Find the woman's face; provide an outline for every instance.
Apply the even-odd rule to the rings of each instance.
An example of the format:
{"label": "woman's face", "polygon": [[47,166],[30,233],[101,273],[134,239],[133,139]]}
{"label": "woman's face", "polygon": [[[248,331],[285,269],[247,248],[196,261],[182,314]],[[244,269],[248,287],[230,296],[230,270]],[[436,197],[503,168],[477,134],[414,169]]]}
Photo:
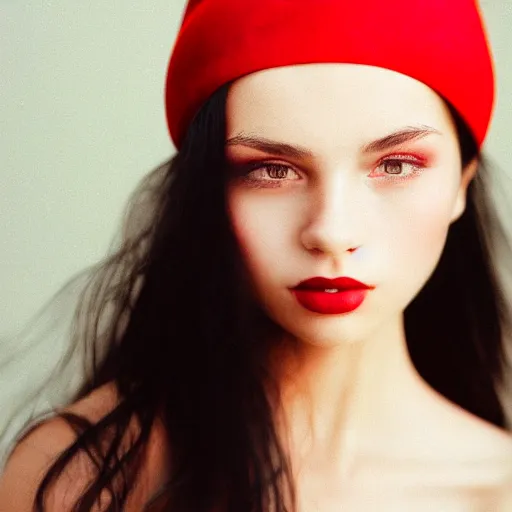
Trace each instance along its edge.
{"label": "woman's face", "polygon": [[[439,96],[425,85],[407,76],[375,67],[344,64],[316,64],[271,69],[249,75],[235,82],[229,92],[227,104],[227,141],[226,152],[231,174],[227,195],[230,216],[256,296],[270,317],[296,338],[315,345],[362,341],[390,321],[395,322],[428,280],[440,258],[450,224],[462,214],[465,204],[465,192],[474,165],[463,178],[457,136],[449,111]],[[318,276],[330,278],[350,277],[375,287],[365,293],[365,299],[357,309],[347,313],[326,314],[312,311],[300,303],[292,289],[304,280]]]}

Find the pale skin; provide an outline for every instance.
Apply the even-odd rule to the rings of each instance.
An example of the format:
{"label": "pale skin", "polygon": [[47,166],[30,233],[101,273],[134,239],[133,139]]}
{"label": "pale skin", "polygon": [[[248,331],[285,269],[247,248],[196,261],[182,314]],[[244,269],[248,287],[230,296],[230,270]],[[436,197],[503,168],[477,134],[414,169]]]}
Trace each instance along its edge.
{"label": "pale skin", "polygon": [[[234,82],[227,101],[227,158],[236,166],[252,161],[279,164],[282,173],[269,175],[261,166],[248,176],[254,181],[232,180],[227,192],[229,212],[256,295],[271,318],[286,332],[269,362],[281,386],[283,410],[277,419],[281,435],[288,448],[297,484],[299,512],[363,511],[396,512],[450,511],[504,512],[512,509],[504,490],[512,484],[512,436],[455,406],[432,390],[417,374],[408,356],[402,321],[403,311],[425,284],[440,259],[449,227],[464,212],[467,187],[477,170],[476,160],[462,171],[455,129],[444,103],[434,91],[416,80],[385,69],[342,64],[313,64],[260,71]],[[0,506],[13,511],[29,510],[28,502],[51,458],[71,443],[72,433],[57,419],[37,430],[15,451],[0,482]],[[334,277],[349,276],[375,286],[359,309],[346,315],[319,315],[303,309],[289,290],[301,281],[314,276]],[[169,472],[162,426],[155,429],[143,477],[126,510],[141,511],[141,506],[166,480]],[[107,412],[117,402],[109,385],[69,408],[95,419]],[[293,155],[269,149],[250,147],[249,136],[303,149]],[[376,142],[406,128],[416,136],[403,143],[377,147]],[[385,173],[391,169],[411,178],[396,182]],[[54,504],[63,499],[65,488],[53,492]],[[405,163],[383,165],[384,159],[402,159]]]}

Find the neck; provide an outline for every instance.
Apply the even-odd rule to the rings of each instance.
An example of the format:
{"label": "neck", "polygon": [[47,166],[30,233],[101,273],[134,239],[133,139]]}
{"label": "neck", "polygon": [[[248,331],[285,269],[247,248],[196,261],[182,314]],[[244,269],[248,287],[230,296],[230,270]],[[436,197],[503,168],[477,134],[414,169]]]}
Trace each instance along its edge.
{"label": "neck", "polygon": [[320,461],[343,473],[353,458],[372,447],[384,446],[391,433],[395,436],[405,430],[420,396],[425,394],[427,386],[417,373],[408,355],[402,318],[384,327],[370,339],[356,343],[325,347],[284,339],[273,355],[272,359],[280,386],[282,419],[287,433],[290,450],[299,459]]}

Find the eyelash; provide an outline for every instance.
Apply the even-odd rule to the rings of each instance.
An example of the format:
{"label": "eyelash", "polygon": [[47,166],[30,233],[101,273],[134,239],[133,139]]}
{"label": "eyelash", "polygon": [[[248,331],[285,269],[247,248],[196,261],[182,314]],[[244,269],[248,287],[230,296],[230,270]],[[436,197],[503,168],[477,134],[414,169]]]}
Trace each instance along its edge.
{"label": "eyelash", "polygon": [[[249,183],[252,187],[261,188],[276,188],[281,187],[281,182],[288,180],[272,178],[268,179],[255,179],[248,176],[253,172],[259,170],[266,170],[268,173],[271,169],[278,170],[293,170],[290,166],[281,163],[265,162],[255,162],[242,167],[238,173],[239,177],[245,182]],[[384,177],[380,176],[376,179],[388,182],[403,182],[412,179],[424,170],[424,166],[420,160],[400,155],[395,155],[392,157],[387,157],[382,159],[379,163],[379,167],[385,164],[408,164],[412,166],[413,170],[406,176],[390,174]]]}

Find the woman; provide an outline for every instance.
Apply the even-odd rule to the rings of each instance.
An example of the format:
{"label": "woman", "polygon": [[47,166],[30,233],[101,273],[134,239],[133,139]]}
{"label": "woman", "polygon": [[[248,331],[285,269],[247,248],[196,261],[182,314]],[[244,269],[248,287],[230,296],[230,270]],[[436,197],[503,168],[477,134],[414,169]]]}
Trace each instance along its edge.
{"label": "woman", "polygon": [[[106,307],[113,296],[117,307],[107,335],[108,354],[74,404],[28,433],[15,448],[0,482],[0,509],[35,510],[317,511],[502,511],[509,510],[512,481],[512,441],[501,399],[505,368],[503,339],[510,319],[492,264],[488,238],[497,226],[485,194],[485,169],[480,151],[489,126],[495,94],[492,63],[478,8],[472,0],[406,0],[387,3],[371,0],[357,7],[346,1],[190,1],[169,67],[166,96],[170,132],[179,153],[155,175],[153,214],[135,244],[125,246],[106,268],[125,268],[120,283],[97,280]],[[99,347],[100,336],[93,332],[90,343]]]}

